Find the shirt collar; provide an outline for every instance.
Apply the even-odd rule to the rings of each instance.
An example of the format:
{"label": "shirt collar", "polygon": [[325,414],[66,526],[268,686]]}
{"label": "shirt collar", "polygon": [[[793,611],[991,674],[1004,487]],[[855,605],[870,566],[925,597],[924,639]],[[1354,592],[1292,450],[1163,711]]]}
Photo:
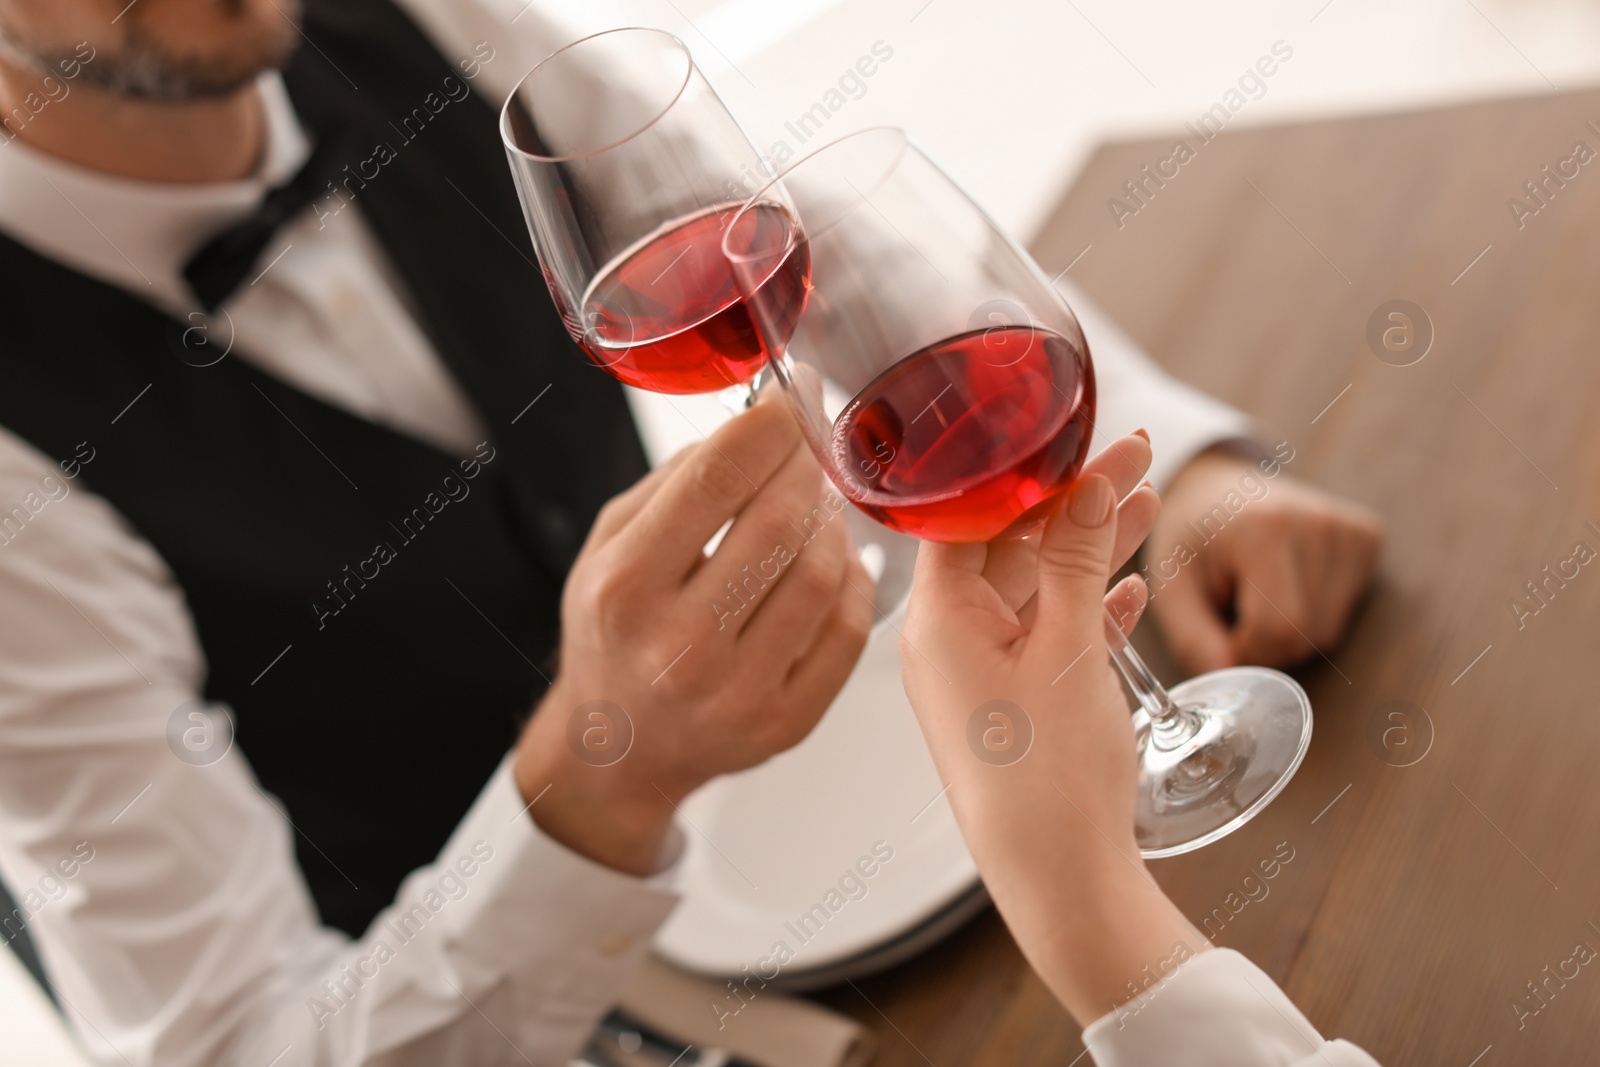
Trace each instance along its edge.
{"label": "shirt collar", "polygon": [[291,177],[309,156],[310,147],[278,72],[269,70],[258,81],[264,113],[265,142],[260,166],[254,175],[238,181],[191,184],[132,180],[77,166],[37,150],[14,137],[0,143],[0,230],[42,255],[179,314],[196,306],[182,272],[184,264],[211,236],[251,213],[268,190]]}

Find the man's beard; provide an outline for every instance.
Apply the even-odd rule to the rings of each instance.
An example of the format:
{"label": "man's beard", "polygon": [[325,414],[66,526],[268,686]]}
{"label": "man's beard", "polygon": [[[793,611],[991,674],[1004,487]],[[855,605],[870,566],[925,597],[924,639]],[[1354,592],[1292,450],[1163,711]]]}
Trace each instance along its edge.
{"label": "man's beard", "polygon": [[19,56],[49,75],[77,65],[79,80],[124,97],[174,103],[227,97],[247,86],[267,70],[284,68],[299,44],[300,0],[273,0],[279,13],[239,34],[226,52],[210,55],[177,53],[138,20],[138,11],[132,12],[124,39],[115,53],[103,48],[87,63],[75,51],[35,48],[7,37],[1,45],[7,53]]}

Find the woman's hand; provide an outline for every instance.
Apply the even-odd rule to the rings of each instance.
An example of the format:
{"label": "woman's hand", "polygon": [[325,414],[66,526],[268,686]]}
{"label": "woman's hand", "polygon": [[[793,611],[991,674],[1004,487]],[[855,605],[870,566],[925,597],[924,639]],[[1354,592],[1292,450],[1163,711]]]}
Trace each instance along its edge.
{"label": "woman's hand", "polygon": [[1086,1024],[1139,993],[1142,969],[1164,970],[1207,944],[1147,875],[1134,838],[1135,750],[1129,708],[1108,656],[1103,600],[1131,631],[1147,598],[1142,578],[1131,576],[1106,595],[1107,580],[1135,551],[1159,514],[1160,500],[1142,480],[1150,462],[1148,439],[1137,435],[1121,439],[1093,459],[1037,537],[988,545],[922,545],[902,647],[905,684],[969,847],[991,894],[1030,963],[1079,1021]]}

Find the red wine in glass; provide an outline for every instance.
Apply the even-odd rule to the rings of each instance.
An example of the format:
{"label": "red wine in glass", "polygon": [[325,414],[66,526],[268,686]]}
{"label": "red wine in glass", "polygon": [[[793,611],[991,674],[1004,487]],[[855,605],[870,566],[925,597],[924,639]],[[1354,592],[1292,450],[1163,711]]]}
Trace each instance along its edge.
{"label": "red wine in glass", "polygon": [[[584,299],[581,321],[585,329],[575,338],[592,360],[626,384],[657,393],[688,394],[712,392],[749,381],[765,366],[769,347],[756,327],[722,248],[725,230],[743,204],[717,206],[670,222],[600,270]],[[802,311],[808,290],[810,264],[807,246],[801,241],[778,263],[754,294],[769,314],[769,338],[787,338]],[[741,217],[739,239],[755,246],[771,244],[774,234],[794,231],[789,213],[776,203],[758,205]]]}
{"label": "red wine in glass", "polygon": [[1085,460],[1091,436],[1095,397],[1094,377],[1087,352],[1058,333],[1031,326],[1001,326],[946,338],[898,362],[866,386],[842,411],[835,423],[833,444],[838,462],[864,494],[854,501],[873,518],[901,532],[939,541],[973,542],[1024,534],[1041,522],[1050,504],[1075,478]]}

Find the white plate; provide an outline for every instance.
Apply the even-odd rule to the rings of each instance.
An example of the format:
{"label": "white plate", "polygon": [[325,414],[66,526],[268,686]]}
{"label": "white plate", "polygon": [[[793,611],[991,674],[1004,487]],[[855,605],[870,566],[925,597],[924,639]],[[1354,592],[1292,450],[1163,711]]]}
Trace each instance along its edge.
{"label": "white plate", "polygon": [[[898,616],[877,627],[854,674],[814,732],[802,744],[754,769],[713,782],[682,805],[689,841],[677,884],[684,898],[655,941],[657,952],[677,965],[712,975],[738,975],[745,966],[770,978],[786,946],[794,957],[780,968],[785,977],[835,966],[903,936],[970,893],[979,882],[900,682]],[[871,861],[875,844],[892,859],[865,863],[873,876],[862,877],[857,866],[864,856]]]}
{"label": "white plate", "polygon": [[901,937],[834,965],[792,973],[784,970],[773,982],[774,989],[793,994],[803,993],[834,985],[849,979],[862,978],[898,965],[922,953],[964,925],[990,904],[990,898],[981,882],[976,887]]}
{"label": "white plate", "polygon": [[[940,937],[982,905],[977,871],[966,849],[901,684],[898,630],[916,542],[878,527],[850,509],[852,535],[859,546],[874,541],[884,548],[884,574],[878,590],[881,614],[862,659],[833,706],[805,742],[756,768],[712,782],[682,805],[688,841],[676,883],[684,899],[655,939],[656,952],[681,967],[711,975],[737,975],[746,967],[771,979],[780,943],[794,956],[780,970],[781,979],[809,984],[807,975],[853,976],[852,960],[866,969],[924,945],[928,938],[910,935],[926,924]],[[712,397],[658,397],[629,390],[629,400],[654,463],[713,430],[729,413]],[[887,861],[872,860],[874,844],[894,855]],[[862,878],[856,865],[865,857],[873,874]],[[799,922],[814,907],[821,909],[807,926]]]}

